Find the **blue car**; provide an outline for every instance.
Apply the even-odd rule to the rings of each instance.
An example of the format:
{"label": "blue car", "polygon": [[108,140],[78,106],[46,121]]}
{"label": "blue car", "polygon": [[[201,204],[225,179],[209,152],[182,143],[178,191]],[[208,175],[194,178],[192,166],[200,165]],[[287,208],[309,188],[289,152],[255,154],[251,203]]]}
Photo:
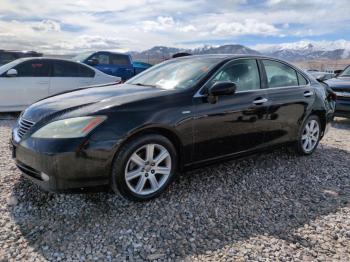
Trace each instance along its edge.
{"label": "blue car", "polygon": [[121,77],[123,81],[125,81],[137,74],[151,67],[151,65],[146,63],[138,62],[133,63],[131,56],[127,54],[105,51],[99,51],[97,52],[91,52],[83,53],[75,57],[74,56],[74,60],[87,64],[107,74],[115,76]]}

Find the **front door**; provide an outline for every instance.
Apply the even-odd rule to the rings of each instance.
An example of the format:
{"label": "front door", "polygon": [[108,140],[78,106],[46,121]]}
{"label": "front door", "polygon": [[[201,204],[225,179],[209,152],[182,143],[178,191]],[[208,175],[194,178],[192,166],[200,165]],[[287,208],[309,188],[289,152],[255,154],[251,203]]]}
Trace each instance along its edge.
{"label": "front door", "polygon": [[[229,156],[238,153],[252,151],[263,147],[267,112],[268,105],[265,91],[260,88],[261,84],[258,65],[256,59],[239,59],[227,63],[207,82],[200,94],[195,95],[194,100],[195,109],[194,130],[194,154],[193,158],[194,162],[219,158],[223,156]],[[205,95],[207,88],[217,81],[231,81],[235,83],[237,87],[236,93],[232,95],[219,96],[216,103],[210,103]]]}

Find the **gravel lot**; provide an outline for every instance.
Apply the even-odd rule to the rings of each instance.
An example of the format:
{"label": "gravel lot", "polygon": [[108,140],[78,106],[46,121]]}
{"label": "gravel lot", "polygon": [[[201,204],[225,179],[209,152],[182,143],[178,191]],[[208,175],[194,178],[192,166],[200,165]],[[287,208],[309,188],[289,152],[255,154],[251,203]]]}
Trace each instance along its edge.
{"label": "gravel lot", "polygon": [[183,174],[159,199],[145,203],[132,203],[110,193],[62,195],[42,192],[37,187],[21,177],[12,160],[8,145],[10,130],[15,120],[0,120],[0,261],[26,260],[31,261],[61,260],[66,261],[135,261],[154,260],[219,261],[226,260],[245,261],[250,260],[311,261],[350,260],[350,121],[339,117],[312,157],[299,157],[286,147],[263,155],[232,161]]}

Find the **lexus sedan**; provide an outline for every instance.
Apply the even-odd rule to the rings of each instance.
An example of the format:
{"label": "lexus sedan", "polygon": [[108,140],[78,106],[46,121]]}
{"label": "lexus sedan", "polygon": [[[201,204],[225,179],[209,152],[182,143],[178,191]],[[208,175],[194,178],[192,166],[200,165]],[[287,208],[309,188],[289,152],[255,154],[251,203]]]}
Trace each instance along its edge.
{"label": "lexus sedan", "polygon": [[18,167],[26,176],[46,190],[62,192],[88,189],[108,186],[114,191],[133,200],[146,200],[156,197],[167,188],[178,171],[202,166],[219,161],[261,151],[285,144],[291,144],[301,155],[312,155],[334,115],[334,98],[323,86],[297,68],[285,62],[268,57],[239,55],[203,55],[182,57],[166,61],[151,68],[136,76],[117,88],[113,85],[97,88],[91,88],[59,95],[37,102],[23,112],[13,130],[12,138],[14,158]]}
{"label": "lexus sedan", "polygon": [[349,66],[343,70],[338,76],[332,79],[325,81],[332,90],[336,93],[337,97],[335,116],[344,117],[350,118],[350,66]]}
{"label": "lexus sedan", "polygon": [[91,85],[97,85],[120,82],[121,78],[108,75],[89,66],[80,63],[62,59],[58,59],[39,57],[37,58],[21,58],[4,65],[0,67],[0,112],[18,112],[23,110],[28,106],[35,102],[47,97]]}

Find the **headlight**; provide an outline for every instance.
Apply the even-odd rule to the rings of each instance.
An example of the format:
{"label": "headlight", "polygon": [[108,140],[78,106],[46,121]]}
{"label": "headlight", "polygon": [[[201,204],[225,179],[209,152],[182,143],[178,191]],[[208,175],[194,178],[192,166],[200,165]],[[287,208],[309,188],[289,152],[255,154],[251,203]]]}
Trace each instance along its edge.
{"label": "headlight", "polygon": [[102,116],[88,116],[84,117],[79,117],[60,120],[52,122],[41,128],[32,135],[32,137],[37,138],[77,138],[86,136],[90,132],[105,120],[108,117]]}

